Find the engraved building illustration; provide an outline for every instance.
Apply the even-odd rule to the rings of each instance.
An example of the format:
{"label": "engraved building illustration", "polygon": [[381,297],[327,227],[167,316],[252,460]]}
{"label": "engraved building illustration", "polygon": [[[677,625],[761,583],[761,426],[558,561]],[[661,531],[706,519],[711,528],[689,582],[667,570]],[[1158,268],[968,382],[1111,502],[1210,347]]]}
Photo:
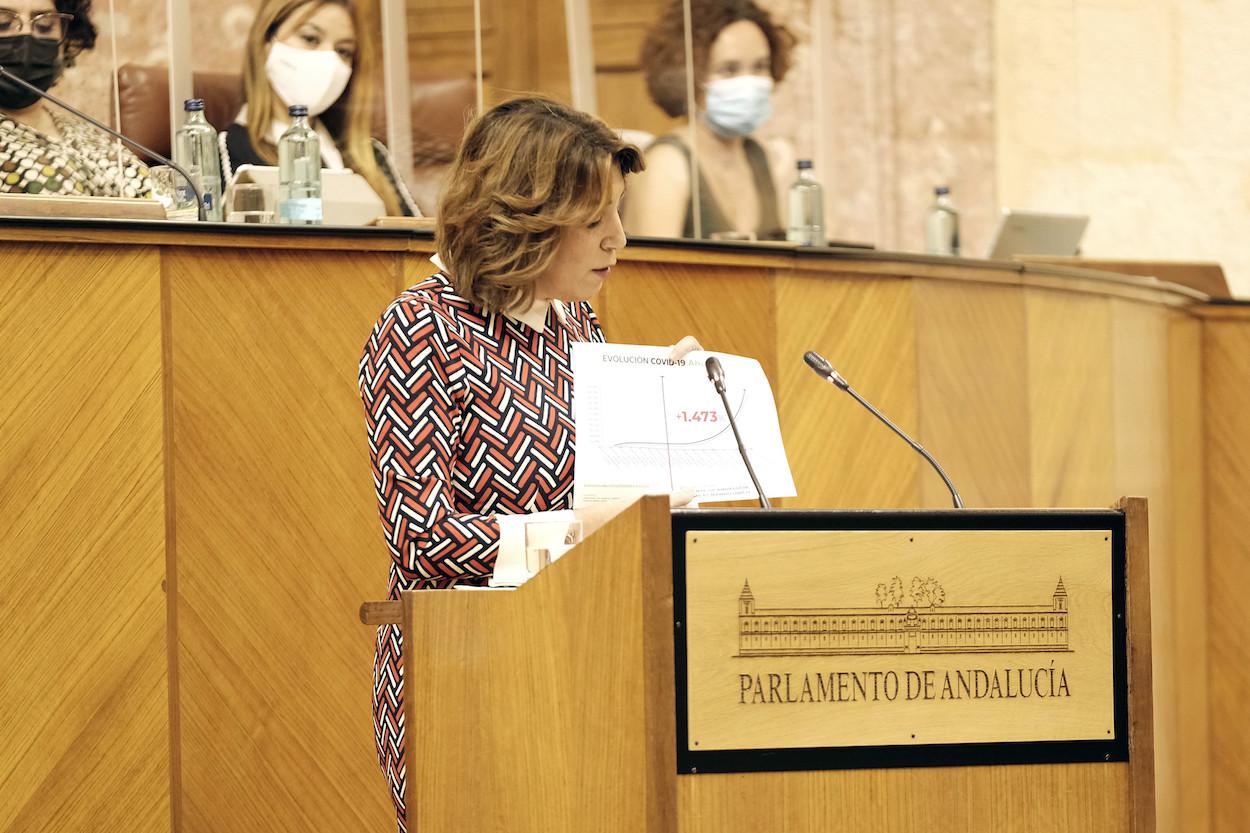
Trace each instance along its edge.
{"label": "engraved building illustration", "polygon": [[1048,604],[1030,605],[948,606],[941,605],[864,608],[759,608],[747,580],[738,599],[739,656],[851,655],[961,653],[1052,652],[1069,650],[1068,615],[1068,595],[1061,576]]}

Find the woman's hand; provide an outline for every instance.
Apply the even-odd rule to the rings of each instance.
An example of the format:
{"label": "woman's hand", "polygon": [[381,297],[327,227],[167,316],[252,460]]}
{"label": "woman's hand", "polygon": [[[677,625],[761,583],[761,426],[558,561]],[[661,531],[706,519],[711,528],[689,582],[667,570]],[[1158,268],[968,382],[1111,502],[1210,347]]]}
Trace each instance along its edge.
{"label": "woman's hand", "polygon": [[671,346],[669,358],[673,361],[677,361],[683,358],[691,352],[696,351],[703,350],[703,348],[697,339],[691,335],[687,335]]}

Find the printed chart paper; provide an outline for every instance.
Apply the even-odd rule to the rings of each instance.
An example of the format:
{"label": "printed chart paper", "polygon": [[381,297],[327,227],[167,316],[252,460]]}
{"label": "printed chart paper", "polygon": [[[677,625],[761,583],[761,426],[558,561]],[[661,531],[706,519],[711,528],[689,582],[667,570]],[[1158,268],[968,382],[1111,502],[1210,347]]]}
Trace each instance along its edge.
{"label": "printed chart paper", "polygon": [[727,396],[749,457],[765,493],[770,497],[795,496],[795,487],[782,442],[772,390],[759,362],[749,358],[697,351],[676,362],[669,359],[669,347],[580,343],[573,345],[574,409],[577,437],[574,495],[575,506],[655,492],[668,492],[693,489],[699,502],[751,499],[757,496],[739,452],[720,397],[706,375],[705,361],[715,354],[723,366]]}

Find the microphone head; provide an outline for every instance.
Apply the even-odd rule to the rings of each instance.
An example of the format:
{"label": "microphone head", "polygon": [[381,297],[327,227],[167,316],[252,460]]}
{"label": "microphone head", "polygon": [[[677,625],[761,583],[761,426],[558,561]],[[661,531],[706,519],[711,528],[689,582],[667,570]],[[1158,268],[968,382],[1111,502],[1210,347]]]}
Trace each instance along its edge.
{"label": "microphone head", "polygon": [[709,379],[713,384],[719,393],[724,389],[724,373],[723,368],[717,357],[711,356],[706,360],[705,365]]}
{"label": "microphone head", "polygon": [[804,355],[804,360],[809,367],[823,379],[831,382],[843,390],[847,390],[849,386],[846,381],[831,364],[831,363],[817,352],[808,350]]}
{"label": "microphone head", "polygon": [[811,369],[823,378],[828,379],[833,375],[834,369],[830,363],[822,356],[817,352],[809,350],[804,355],[804,360]]}

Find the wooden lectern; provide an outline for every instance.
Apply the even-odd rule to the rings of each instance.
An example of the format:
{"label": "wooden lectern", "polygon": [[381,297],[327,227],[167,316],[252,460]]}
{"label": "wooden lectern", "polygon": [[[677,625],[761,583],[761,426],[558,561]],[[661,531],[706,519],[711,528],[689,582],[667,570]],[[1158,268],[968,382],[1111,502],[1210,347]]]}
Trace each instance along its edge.
{"label": "wooden lectern", "polygon": [[366,603],[365,622],[401,621],[405,638],[408,820],[415,832],[451,831],[711,833],[771,831],[1154,831],[1146,501],[1125,498],[1115,510],[859,512],[721,510],[669,511],[666,497],[643,498],[517,591],[455,590],[405,593],[402,602]]}

